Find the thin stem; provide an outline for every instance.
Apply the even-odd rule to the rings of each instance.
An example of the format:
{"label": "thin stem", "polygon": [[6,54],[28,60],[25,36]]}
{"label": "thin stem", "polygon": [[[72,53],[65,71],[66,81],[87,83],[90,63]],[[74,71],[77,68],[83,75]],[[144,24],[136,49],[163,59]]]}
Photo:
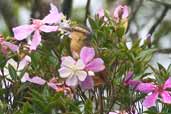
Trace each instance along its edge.
{"label": "thin stem", "polygon": [[169,7],[165,6],[161,14],[157,20],[151,28],[148,33],[149,34],[151,34],[152,35],[154,31],[155,31],[158,26],[162,21],[166,15],[169,9]]}
{"label": "thin stem", "polygon": [[90,14],[90,5],[91,1],[89,0],[87,0],[86,9],[85,18],[84,23],[86,26],[86,21],[88,17]]}

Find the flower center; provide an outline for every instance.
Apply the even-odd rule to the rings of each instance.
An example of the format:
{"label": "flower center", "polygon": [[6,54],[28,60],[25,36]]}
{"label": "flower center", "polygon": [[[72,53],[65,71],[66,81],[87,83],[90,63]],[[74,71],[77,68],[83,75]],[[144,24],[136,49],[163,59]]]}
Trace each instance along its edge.
{"label": "flower center", "polygon": [[33,24],[35,28],[35,29],[39,29],[41,25],[42,27],[43,23],[40,21],[42,20],[36,19],[33,20]]}
{"label": "flower center", "polygon": [[72,69],[73,73],[75,74],[78,70],[78,68],[74,65],[73,64]]}
{"label": "flower center", "polygon": [[163,85],[159,85],[157,90],[158,90],[159,93],[163,92]]}

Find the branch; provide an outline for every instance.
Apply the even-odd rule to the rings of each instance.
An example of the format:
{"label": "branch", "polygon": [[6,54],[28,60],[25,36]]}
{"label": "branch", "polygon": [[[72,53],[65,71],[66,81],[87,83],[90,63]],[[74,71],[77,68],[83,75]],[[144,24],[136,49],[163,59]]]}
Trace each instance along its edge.
{"label": "branch", "polygon": [[161,5],[162,5],[166,7],[171,8],[171,4],[170,4],[156,0],[147,0]]}
{"label": "branch", "polygon": [[171,53],[171,48],[167,48],[163,49],[159,49],[154,52],[156,53],[160,53],[167,54]]}
{"label": "branch", "polygon": [[152,35],[154,31],[155,31],[157,27],[162,21],[166,15],[169,9],[169,7],[165,6],[164,9],[161,14],[157,20],[151,28],[148,33],[149,34],[151,34]]}
{"label": "branch", "polygon": [[87,0],[86,9],[85,18],[84,23],[86,26],[86,21],[88,17],[90,14],[90,2],[92,1],[88,0]]}
{"label": "branch", "polygon": [[135,19],[136,15],[138,12],[144,0],[140,0],[139,3],[134,11],[133,13],[132,11],[132,14],[130,18],[128,24],[127,31],[127,33],[130,27],[131,22]]}

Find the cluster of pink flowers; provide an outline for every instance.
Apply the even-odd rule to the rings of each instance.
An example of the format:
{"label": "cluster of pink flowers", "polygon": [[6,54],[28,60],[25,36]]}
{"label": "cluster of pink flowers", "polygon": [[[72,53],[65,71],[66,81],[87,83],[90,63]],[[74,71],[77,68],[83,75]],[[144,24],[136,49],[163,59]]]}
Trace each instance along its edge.
{"label": "cluster of pink flowers", "polygon": [[[83,90],[92,89],[94,86],[94,82],[92,76],[95,76],[95,73],[103,71],[105,68],[104,62],[101,58],[97,57],[96,56],[94,48],[88,47],[83,47],[80,52],[79,59],[77,59],[77,60],[70,56],[66,56],[61,58],[62,62],[61,63],[60,69],[58,71],[61,78],[65,79],[65,83],[61,83],[57,82],[57,80],[53,78],[49,81],[47,81],[44,79],[38,76],[30,77],[28,73],[25,73],[25,74],[22,79],[22,82],[26,82],[26,81],[43,86],[41,85],[47,85],[52,88],[56,91],[70,91],[70,87],[75,87],[79,85],[82,89]],[[36,50],[37,48],[40,44],[42,39],[41,36],[41,32],[49,33],[50,32],[55,32],[59,29],[63,15],[63,14],[59,12],[57,8],[52,4],[50,4],[51,9],[49,14],[42,19],[43,20],[37,19],[33,19],[31,24],[29,25],[23,25],[13,28],[14,36],[15,39],[20,41],[21,40],[28,39],[28,36],[33,35],[31,39],[31,43],[27,43],[29,44],[29,49],[32,50]],[[168,89],[171,89],[171,77],[168,78],[165,82],[165,83],[160,85],[151,83],[145,83],[141,81],[137,80],[133,80],[133,72],[128,72],[126,77],[123,79],[123,83],[125,86],[129,86],[134,89],[133,90],[147,94],[144,101],[143,102],[143,106],[149,108],[155,105],[155,104],[159,97],[161,99],[163,103],[171,104],[171,91]],[[122,20],[124,20],[128,18],[128,7],[125,5],[119,5],[115,10],[113,14],[113,17],[116,23],[118,23]],[[16,52],[19,51],[19,47],[16,45],[6,41],[4,39],[1,35],[0,37],[0,42],[1,50],[4,55],[6,55],[9,48],[12,52]],[[19,62],[20,66],[24,65],[24,67],[30,63],[31,62],[31,58],[27,55]],[[108,21],[107,17],[105,17],[105,14],[104,9],[101,8],[97,14],[100,20],[103,17],[104,21]],[[115,112],[111,112],[108,114],[115,114]]]}
{"label": "cluster of pink flowers", "polygon": [[104,63],[102,59],[100,58],[95,58],[95,50],[92,48],[87,47],[83,47],[81,50],[80,55],[80,59],[76,60],[74,60],[71,56],[63,57],[62,60],[61,68],[59,69],[59,73],[61,78],[66,78],[66,84],[69,86],[78,86],[76,85],[80,84],[83,90],[90,89],[93,87],[93,80],[91,76],[94,76],[94,73],[99,72],[105,69]]}
{"label": "cluster of pink flowers", "polygon": [[113,14],[113,16],[117,23],[118,22],[121,20],[127,19],[129,15],[128,8],[128,6],[124,5],[119,5],[115,10]]}
{"label": "cluster of pink flowers", "polygon": [[[29,25],[23,25],[16,27],[13,28],[14,35],[14,39],[18,40],[20,40],[18,41],[29,38],[27,37],[33,34],[32,38],[31,43],[28,43],[29,45],[30,50],[36,50],[39,45],[40,45],[41,41],[41,32],[49,33],[50,32],[55,32],[59,29],[61,24],[68,24],[62,22],[62,18],[65,16],[63,14],[59,12],[55,5],[51,4],[50,5],[51,9],[48,15],[43,18],[42,20],[38,19],[32,19],[32,23]],[[67,87],[65,87],[65,85],[57,82],[53,80],[47,81],[38,76],[33,76],[35,77],[30,78],[28,73],[25,73],[22,79],[21,78],[22,82],[26,82],[27,81],[36,84],[40,85],[44,85],[47,83],[48,86],[56,90],[56,91],[60,91],[71,90]],[[5,55],[7,54],[9,48],[12,52],[18,52],[19,50],[19,46],[16,45],[9,42],[5,41],[3,37],[0,34],[0,45],[2,53]],[[27,55],[20,61],[18,66],[20,67],[19,70],[23,70],[25,66],[26,66],[31,62],[31,58]]]}
{"label": "cluster of pink flowers", "polygon": [[43,19],[42,20],[38,19],[34,19],[32,20],[32,24],[30,25],[23,25],[13,28],[14,36],[17,40],[21,40],[25,39],[30,35],[33,33],[33,37],[31,43],[29,44],[30,46],[29,45],[30,50],[36,50],[36,49],[41,42],[41,36],[40,32],[47,32],[45,33],[53,32],[57,31],[59,26],[58,25],[60,24],[63,14],[58,12],[58,9],[52,4],[50,4],[51,8],[50,13]]}
{"label": "cluster of pink flowers", "polygon": [[[129,15],[128,6],[124,5],[121,5],[117,6],[113,13],[113,17],[116,23],[118,23],[122,20],[123,20],[127,19]],[[105,15],[104,9],[102,8],[101,7],[97,13],[97,17],[98,15],[99,19],[103,18],[104,21],[107,21],[108,20],[106,16]]]}

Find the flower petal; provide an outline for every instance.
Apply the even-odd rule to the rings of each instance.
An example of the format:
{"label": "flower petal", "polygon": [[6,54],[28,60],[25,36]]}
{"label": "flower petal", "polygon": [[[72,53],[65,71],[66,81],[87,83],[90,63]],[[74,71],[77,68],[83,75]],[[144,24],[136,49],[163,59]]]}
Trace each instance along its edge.
{"label": "flower petal", "polygon": [[80,54],[80,58],[83,60],[84,64],[86,64],[92,60],[95,56],[95,52],[93,48],[85,47],[84,46],[81,50]]}
{"label": "flower petal", "polygon": [[58,71],[61,78],[66,78],[72,75],[73,74],[71,69],[64,67],[63,67],[58,70]]}
{"label": "flower petal", "polygon": [[109,112],[109,114],[119,114],[119,110],[118,112]]}
{"label": "flower petal", "polygon": [[128,85],[127,84],[133,89],[137,90],[137,86],[142,82],[138,80],[130,80],[126,83],[124,84]]}
{"label": "flower petal", "polygon": [[88,75],[91,76],[95,76],[95,73],[92,71],[88,71]]}
{"label": "flower petal", "polygon": [[76,63],[76,64],[77,69],[84,69],[85,67],[85,65],[81,59],[79,59]]}
{"label": "flower petal", "polygon": [[74,64],[75,66],[76,61],[70,56],[65,56],[67,57],[62,57],[62,62],[61,66],[72,68],[73,66]]}
{"label": "flower petal", "polygon": [[87,75],[88,74],[84,71],[77,71],[75,75],[77,76],[80,81],[84,81],[86,79]]}
{"label": "flower petal", "polygon": [[120,5],[119,6],[118,5],[114,11],[113,17],[116,19],[116,23],[117,22],[122,18],[123,19],[127,18],[129,14],[128,11],[128,6],[124,5],[125,6]]}
{"label": "flower petal", "polygon": [[21,83],[22,82],[30,81],[30,78],[28,73],[25,73],[21,79]]}
{"label": "flower petal", "polygon": [[25,82],[28,81],[32,83],[40,85],[43,85],[47,82],[45,80],[40,77],[37,76],[30,78],[28,73],[25,73],[21,80],[21,82]]}
{"label": "flower petal", "polygon": [[57,31],[58,27],[56,26],[54,26],[42,25],[40,28],[41,31],[49,33],[47,32],[53,32]]}
{"label": "flower petal", "polygon": [[29,36],[34,30],[35,30],[33,25],[23,25],[13,28],[14,36],[17,40],[22,40]]}
{"label": "flower petal", "polygon": [[125,77],[124,79],[124,83],[126,84],[130,81],[128,80],[131,80],[133,76],[133,72],[129,71]]}
{"label": "flower petal", "polygon": [[105,13],[104,14],[104,9],[102,8],[100,8],[97,13],[97,14],[99,18],[99,19],[103,17],[104,17]]}
{"label": "flower petal", "polygon": [[78,82],[78,80],[76,76],[71,76],[73,77],[69,77],[66,81],[66,85],[74,87],[77,86]]}
{"label": "flower petal", "polygon": [[47,82],[45,80],[40,77],[36,76],[32,78],[28,81],[30,81],[32,83],[40,85],[43,85]]}
{"label": "flower petal", "polygon": [[31,58],[27,55],[19,62],[18,69],[19,70],[25,69],[23,68],[31,62]]}
{"label": "flower petal", "polygon": [[136,91],[137,90],[144,93],[148,93],[153,91],[153,89],[154,91],[156,87],[154,87],[156,86],[150,83],[142,83],[138,84],[138,86],[136,87]]}
{"label": "flower petal", "polygon": [[20,48],[16,45],[9,42],[4,41],[2,44],[2,45],[6,46],[13,52],[17,52],[19,49]]}
{"label": "flower petal", "polygon": [[104,70],[105,68],[103,60],[101,58],[97,58],[93,60],[88,64],[86,65],[86,69],[89,70],[93,71],[94,72],[98,72]]}
{"label": "flower petal", "polygon": [[169,92],[167,91],[164,91],[161,93],[162,101],[165,103],[171,104],[171,96]]}
{"label": "flower petal", "polygon": [[155,103],[158,97],[158,92],[155,92],[150,95],[146,96],[144,102],[143,100],[143,105],[144,107],[149,108],[155,105]]}
{"label": "flower petal", "polygon": [[91,76],[87,76],[85,80],[80,83],[81,88],[83,91],[91,89],[94,87],[94,82]]}
{"label": "flower petal", "polygon": [[45,17],[42,21],[45,23],[51,24],[60,22],[63,15],[62,13],[59,13],[57,7],[51,3],[50,5],[51,9],[49,14],[46,16]]}
{"label": "flower petal", "polygon": [[58,88],[56,84],[51,82],[48,82],[47,85],[52,88],[52,89],[57,90],[57,88]]}
{"label": "flower petal", "polygon": [[113,14],[114,18],[117,18],[115,19],[119,18],[119,13],[122,7],[121,5],[120,5],[115,8],[117,9],[115,9]]}
{"label": "flower petal", "polygon": [[37,29],[34,33],[32,41],[30,46],[30,50],[36,50],[38,46],[39,44],[40,46],[41,40],[41,36],[39,31]]}
{"label": "flower petal", "polygon": [[171,77],[169,77],[164,84],[164,88],[163,86],[164,89],[171,88]]}
{"label": "flower petal", "polygon": [[127,18],[129,14],[128,10],[128,6],[124,5],[126,6],[123,6],[123,10],[122,19],[123,19]]}

